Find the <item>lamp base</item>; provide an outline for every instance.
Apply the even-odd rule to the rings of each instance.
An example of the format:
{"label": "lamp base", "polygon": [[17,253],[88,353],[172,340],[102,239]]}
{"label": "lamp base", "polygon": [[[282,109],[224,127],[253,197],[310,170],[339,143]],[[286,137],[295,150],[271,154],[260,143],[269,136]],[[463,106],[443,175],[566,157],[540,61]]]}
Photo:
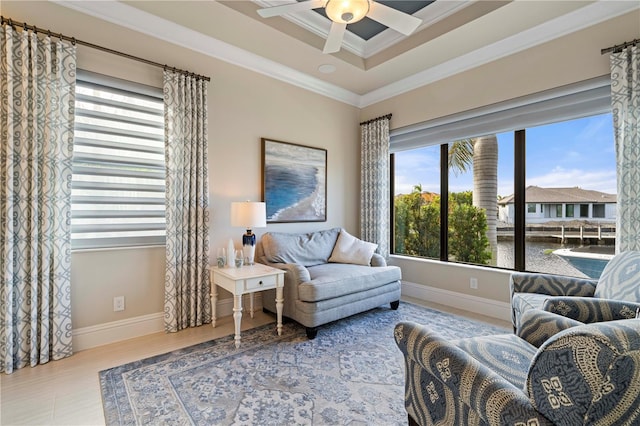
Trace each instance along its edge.
{"label": "lamp base", "polygon": [[255,253],[256,237],[249,228],[244,235],[242,239],[243,243],[243,250],[246,264],[250,265],[254,265],[254,257]]}

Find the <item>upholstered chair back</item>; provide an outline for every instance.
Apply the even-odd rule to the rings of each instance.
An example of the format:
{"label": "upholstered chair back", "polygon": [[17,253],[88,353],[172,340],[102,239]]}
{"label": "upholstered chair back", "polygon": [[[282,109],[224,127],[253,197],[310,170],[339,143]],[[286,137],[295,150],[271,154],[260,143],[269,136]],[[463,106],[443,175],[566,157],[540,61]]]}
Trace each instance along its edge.
{"label": "upholstered chair back", "polygon": [[640,414],[640,318],[582,325],[565,330],[547,340],[539,349],[532,361],[527,379],[527,389],[531,403],[538,411],[555,424],[573,425],[604,424],[637,424]]}
{"label": "upholstered chair back", "polygon": [[640,252],[636,251],[626,251],[614,256],[605,267],[597,284],[594,294],[595,298],[609,299],[640,303]]}

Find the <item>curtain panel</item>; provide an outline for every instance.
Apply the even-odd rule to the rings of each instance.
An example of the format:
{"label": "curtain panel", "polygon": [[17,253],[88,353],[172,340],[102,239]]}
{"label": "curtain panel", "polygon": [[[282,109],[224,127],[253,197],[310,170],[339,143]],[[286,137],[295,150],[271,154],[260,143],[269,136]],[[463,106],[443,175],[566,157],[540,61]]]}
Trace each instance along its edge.
{"label": "curtain panel", "polygon": [[163,83],[165,109],[166,202],[166,255],[164,312],[165,316],[165,331],[174,332],[185,328],[199,326],[211,321],[210,283],[209,278],[209,216],[207,113],[207,84],[205,80],[165,69]]}
{"label": "curtain panel", "polygon": [[390,247],[389,241],[390,229],[390,171],[389,160],[390,156],[389,147],[390,140],[389,135],[390,115],[373,120],[361,124],[361,235],[361,239],[378,244],[377,253],[388,259]]}
{"label": "curtain panel", "polygon": [[640,250],[640,46],[636,45],[626,48],[620,52],[611,54],[611,93],[615,140],[617,169],[616,253],[631,250]]}
{"label": "curtain panel", "polygon": [[0,268],[2,275],[0,287],[0,371],[10,373],[27,365],[33,366],[72,355],[72,335],[70,289],[70,219],[75,90],[76,48],[71,43],[46,37],[40,38],[32,31],[18,31],[7,24],[0,27],[0,89],[3,98],[0,107]]}

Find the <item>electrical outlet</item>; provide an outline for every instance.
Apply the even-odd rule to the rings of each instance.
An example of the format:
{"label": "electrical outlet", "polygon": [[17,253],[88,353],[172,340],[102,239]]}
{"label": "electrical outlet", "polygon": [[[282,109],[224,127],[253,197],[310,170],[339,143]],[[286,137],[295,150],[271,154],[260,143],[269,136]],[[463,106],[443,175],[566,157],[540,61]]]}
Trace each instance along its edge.
{"label": "electrical outlet", "polygon": [[473,277],[471,277],[470,280],[470,288],[473,289],[478,289],[478,282],[477,278]]}
{"label": "electrical outlet", "polygon": [[113,308],[114,312],[120,311],[124,311],[125,309],[125,297],[123,296],[113,297]]}

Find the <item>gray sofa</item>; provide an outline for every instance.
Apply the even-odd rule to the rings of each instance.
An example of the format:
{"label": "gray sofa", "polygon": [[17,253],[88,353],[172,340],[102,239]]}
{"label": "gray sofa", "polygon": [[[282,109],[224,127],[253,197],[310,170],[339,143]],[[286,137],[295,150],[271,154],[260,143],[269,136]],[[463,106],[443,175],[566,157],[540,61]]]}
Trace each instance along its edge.
{"label": "gray sofa", "polygon": [[[345,263],[350,254],[360,253],[359,249],[369,244],[356,239],[339,228],[326,230],[299,234],[270,232],[263,235],[256,247],[256,261],[286,271],[285,278],[283,316],[294,320],[306,327],[307,336],[311,339],[315,338],[319,326],[389,303],[392,309],[397,309],[400,298],[401,269],[395,266],[387,266],[384,257],[372,252],[369,261],[364,261],[369,255],[359,256],[362,264]],[[275,290],[263,292],[263,308],[275,313]],[[346,248],[346,256],[337,256],[336,247]],[[340,244],[339,237],[344,244],[345,238],[350,237],[354,245]]]}

